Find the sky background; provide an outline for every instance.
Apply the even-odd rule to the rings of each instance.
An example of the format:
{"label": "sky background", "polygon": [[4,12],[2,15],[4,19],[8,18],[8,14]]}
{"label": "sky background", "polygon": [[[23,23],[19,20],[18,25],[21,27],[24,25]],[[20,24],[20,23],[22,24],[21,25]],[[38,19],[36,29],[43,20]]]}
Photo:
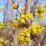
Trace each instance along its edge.
{"label": "sky background", "polygon": [[[7,0],[0,0],[0,7],[5,7],[5,5],[7,2]],[[3,9],[0,13],[0,22],[3,22],[4,17],[3,13],[4,11]],[[46,0],[39,0],[39,6],[41,1],[42,3],[43,1],[45,7],[46,5]],[[43,24],[46,25],[46,15],[44,15]],[[22,0],[22,2],[23,3],[19,4],[19,12],[20,10],[21,5],[23,5],[25,0]],[[37,17],[36,19],[36,23],[40,23],[37,21]],[[33,1],[31,5],[33,5],[34,2]]]}

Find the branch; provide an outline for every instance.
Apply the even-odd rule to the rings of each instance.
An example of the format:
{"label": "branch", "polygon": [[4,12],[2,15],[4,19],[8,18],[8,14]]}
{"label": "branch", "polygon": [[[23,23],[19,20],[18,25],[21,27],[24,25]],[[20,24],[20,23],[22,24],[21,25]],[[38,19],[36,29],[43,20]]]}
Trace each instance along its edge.
{"label": "branch", "polygon": [[14,1],[12,0],[12,1],[14,5]]}
{"label": "branch", "polygon": [[[35,13],[35,10],[39,0],[36,0],[36,1],[33,7],[34,7],[34,10],[32,14],[35,16],[34,13]],[[34,6],[35,6],[35,7]]]}
{"label": "branch", "polygon": [[17,7],[17,11],[21,16],[21,14],[18,9]]}

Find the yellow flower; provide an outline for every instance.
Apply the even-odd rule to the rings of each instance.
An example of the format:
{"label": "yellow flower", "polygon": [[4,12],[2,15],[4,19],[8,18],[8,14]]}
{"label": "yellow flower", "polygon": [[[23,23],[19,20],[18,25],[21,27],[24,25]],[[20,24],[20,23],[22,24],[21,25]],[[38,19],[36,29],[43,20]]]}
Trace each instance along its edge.
{"label": "yellow flower", "polygon": [[18,21],[14,20],[13,23],[16,23]]}
{"label": "yellow flower", "polygon": [[43,12],[44,10],[44,8],[40,8],[42,9],[39,11]]}
{"label": "yellow flower", "polygon": [[40,26],[41,25],[35,24],[33,23],[30,28],[31,32],[37,34],[38,34],[45,28]]}
{"label": "yellow flower", "polygon": [[15,21],[14,19],[13,23],[17,28],[18,26],[16,19]]}
{"label": "yellow flower", "polygon": [[23,19],[25,18],[25,15],[21,14],[23,15],[19,16]]}
{"label": "yellow flower", "polygon": [[41,32],[41,29],[38,29],[38,32]]}
{"label": "yellow flower", "polygon": [[15,4],[12,5],[13,9],[17,9],[18,5],[17,7],[16,1]]}
{"label": "yellow flower", "polygon": [[0,28],[3,28],[1,26],[0,24]]}
{"label": "yellow flower", "polygon": [[39,7],[39,5],[36,6]]}
{"label": "yellow flower", "polygon": [[25,7],[21,8],[21,11],[23,15],[24,13]]}
{"label": "yellow flower", "polygon": [[0,28],[5,27],[2,25],[4,24],[0,22]]}
{"label": "yellow flower", "polygon": [[4,45],[6,45],[9,41],[10,40],[6,40],[5,42],[4,40]]}
{"label": "yellow flower", "polygon": [[44,6],[43,8],[44,10],[43,9],[44,13],[46,9]]}
{"label": "yellow flower", "polygon": [[20,19],[20,17],[17,17],[17,21],[21,20]]}
{"label": "yellow flower", "polygon": [[28,19],[25,15],[25,19],[27,22]]}
{"label": "yellow flower", "polygon": [[34,19],[32,14],[31,13],[30,15],[28,11],[25,16],[23,13],[20,17],[17,17],[17,20],[14,20],[13,23],[16,27],[22,26],[23,24],[23,27],[28,19],[29,19],[33,21]]}
{"label": "yellow flower", "polygon": [[4,7],[2,7],[1,6],[0,11],[4,10]]}
{"label": "yellow flower", "polygon": [[45,6],[44,8],[42,3],[41,8],[38,4],[37,7],[37,9],[35,11],[35,15],[39,18],[37,19],[41,22],[43,18],[43,14],[45,14],[46,16],[45,12],[46,10]]}
{"label": "yellow flower", "polygon": [[3,40],[0,36],[0,42],[3,42]]}
{"label": "yellow flower", "polygon": [[40,6],[43,7],[43,4]]}
{"label": "yellow flower", "polygon": [[26,17],[32,20],[33,22],[33,18],[34,19],[32,14],[28,14],[30,13],[28,11],[26,14]]}
{"label": "yellow flower", "polygon": [[41,19],[41,18],[38,18],[39,22],[43,21]]}
{"label": "yellow flower", "polygon": [[29,12],[28,13],[27,11],[26,16],[29,17]]}
{"label": "yellow flower", "polygon": [[3,26],[2,26],[3,28],[5,27]]}
{"label": "yellow flower", "polygon": [[33,19],[33,14],[32,16],[31,14],[30,18],[33,22],[34,17]]}
{"label": "yellow flower", "polygon": [[33,28],[33,33],[37,34],[35,33],[37,33],[37,29],[35,28]]}
{"label": "yellow flower", "polygon": [[46,13],[43,14],[46,15]]}
{"label": "yellow flower", "polygon": [[23,19],[21,19],[21,22],[25,24],[25,20]]}
{"label": "yellow flower", "polygon": [[6,32],[6,30],[3,31]]}
{"label": "yellow flower", "polygon": [[2,42],[1,44],[0,42],[0,46],[3,46]]}
{"label": "yellow flower", "polygon": [[19,33],[18,38],[18,39],[20,42],[22,46],[23,46],[25,42],[29,41],[30,36],[30,32],[29,31],[31,30],[26,29],[24,30],[23,30]]}
{"label": "yellow flower", "polygon": [[40,29],[40,25],[36,25],[36,28],[39,29]]}
{"label": "yellow flower", "polygon": [[35,12],[35,15],[38,15],[38,12]]}
{"label": "yellow flower", "polygon": [[24,44],[21,44],[21,46],[24,46]]}
{"label": "yellow flower", "polygon": [[11,42],[11,45],[13,45],[13,42]]}

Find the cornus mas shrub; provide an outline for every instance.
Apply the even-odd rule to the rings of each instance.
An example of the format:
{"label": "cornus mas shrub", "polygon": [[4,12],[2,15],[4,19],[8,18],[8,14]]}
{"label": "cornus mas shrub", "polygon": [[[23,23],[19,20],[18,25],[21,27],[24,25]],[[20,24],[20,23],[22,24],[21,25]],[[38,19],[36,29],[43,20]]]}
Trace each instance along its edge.
{"label": "cornus mas shrub", "polygon": [[[44,27],[43,27],[38,24],[33,23],[31,26],[31,21],[34,21],[34,19],[33,15],[28,12],[25,14],[27,15],[21,14],[21,16],[16,18],[18,19],[16,20],[14,20],[13,23],[15,26],[15,27],[19,29],[20,27],[21,31],[17,37],[17,38],[20,42],[22,46],[24,46],[26,42],[27,42],[31,39],[28,38],[32,37],[33,39],[36,38],[37,35],[40,34],[41,31],[44,30]],[[38,20],[41,22],[43,18],[43,14],[45,14],[46,8],[42,6],[44,5],[42,3],[41,8],[38,4],[37,7],[37,9],[35,11],[35,16],[37,16]],[[21,30],[21,28],[22,28],[22,29]]]}
{"label": "cornus mas shrub", "polygon": [[[10,29],[10,26],[13,26],[14,25],[18,30],[21,29],[19,34],[17,35],[17,38],[21,44],[21,46],[25,46],[25,43],[27,43],[28,41],[30,41],[30,37],[31,39],[36,39],[36,38],[41,33],[41,31],[43,31],[44,30],[44,27],[43,26],[41,26],[38,24],[33,23],[31,24],[32,21],[34,22],[34,20],[37,21],[34,19],[34,16],[32,15],[32,13],[27,12],[26,15],[24,14],[25,7],[21,9],[22,14],[21,15],[20,17],[17,17],[17,20],[12,21],[13,22],[13,25],[12,24],[11,25],[9,24],[8,26],[9,26],[9,29]],[[41,5],[41,7],[39,5],[37,5],[37,8],[35,9],[35,16],[37,17],[40,23],[44,17],[43,17],[43,15],[46,15],[45,11],[46,12],[46,8],[45,7],[43,7],[43,4]],[[3,44],[6,46],[7,44],[10,43],[10,45],[13,45],[13,41],[12,40],[14,40],[12,39],[12,40],[10,39],[10,40],[7,40],[7,39],[5,40],[2,37],[0,37],[0,46],[3,46]],[[12,6],[13,9],[18,9],[18,5],[16,4],[16,2]],[[0,22],[0,29],[1,29],[5,27],[3,23]],[[11,34],[13,34],[12,31],[9,31],[10,33],[9,34],[10,34],[10,36],[8,36],[8,38],[11,36]],[[4,10],[4,7],[2,7],[0,8],[0,11]],[[11,27],[11,28],[13,28]],[[5,32],[5,30],[4,31]],[[11,38],[13,38],[11,37]],[[10,26],[9,26],[10,25]],[[14,28],[15,29],[15,28]],[[2,31],[3,32],[3,31]],[[11,40],[11,41],[10,40]]]}

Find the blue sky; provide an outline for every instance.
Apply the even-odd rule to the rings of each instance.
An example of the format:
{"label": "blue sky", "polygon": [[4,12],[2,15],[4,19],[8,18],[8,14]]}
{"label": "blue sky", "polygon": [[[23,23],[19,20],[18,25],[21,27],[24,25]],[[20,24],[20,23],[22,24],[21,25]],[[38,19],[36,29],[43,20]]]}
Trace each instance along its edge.
{"label": "blue sky", "polygon": [[[0,12],[0,22],[3,22],[4,16],[3,14],[4,10],[3,10],[1,11]],[[5,1],[3,0],[2,1],[0,0],[0,7],[5,7],[6,2],[7,4],[6,0]]]}
{"label": "blue sky", "polygon": [[[4,11],[2,11],[0,12],[0,22],[3,22],[4,16],[3,14]],[[1,2],[1,0],[0,0],[0,7],[5,7],[5,5],[7,2],[6,0],[3,0],[3,2]],[[44,7],[46,5],[46,0],[39,0],[39,4],[40,2],[44,2]],[[46,16],[44,15],[43,23],[44,23],[44,25],[46,25]],[[19,7],[19,11],[20,11],[20,7],[21,7],[21,5],[23,5],[25,0],[22,0],[22,3],[19,5],[20,7]],[[33,4],[33,2],[32,3]],[[36,20],[37,20],[37,19]],[[36,21],[37,22],[37,21]]]}

